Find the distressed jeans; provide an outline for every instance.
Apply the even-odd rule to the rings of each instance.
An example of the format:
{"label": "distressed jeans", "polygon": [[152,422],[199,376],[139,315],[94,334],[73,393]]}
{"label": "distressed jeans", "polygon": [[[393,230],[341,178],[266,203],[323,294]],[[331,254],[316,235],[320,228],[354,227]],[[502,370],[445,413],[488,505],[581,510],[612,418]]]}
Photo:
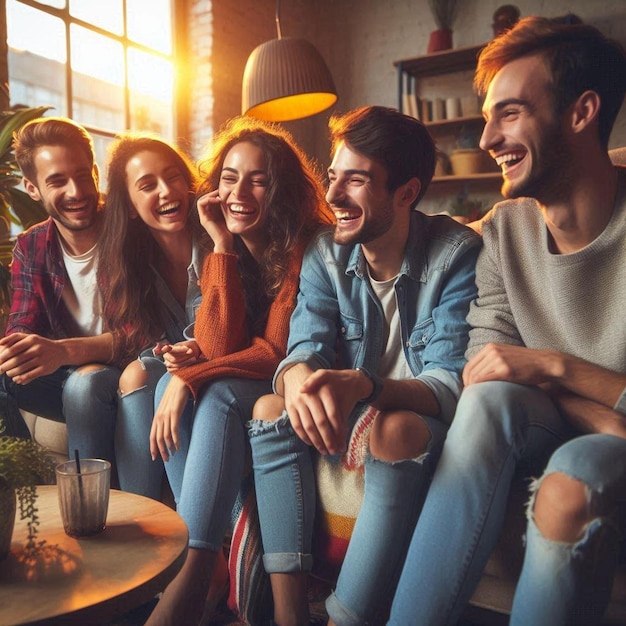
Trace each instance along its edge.
{"label": "distressed jeans", "polygon": [[141,356],[139,360],[143,369],[148,373],[148,381],[146,385],[128,393],[119,394],[117,422],[115,436],[115,448],[120,486],[122,490],[159,500],[161,496],[162,480],[165,472],[163,462],[159,455],[154,461],[151,459],[149,437],[156,406],[154,397],[157,384],[166,371],[166,366],[161,359],[151,356]]}
{"label": "distressed jeans", "polygon": [[[543,477],[558,472],[585,483],[590,509],[594,518],[588,525],[581,540],[573,544],[548,540],[542,536],[534,522],[531,509],[529,517],[524,564],[515,594],[510,622],[511,626],[559,626],[571,625],[590,626],[600,623],[610,597],[621,537],[618,512],[626,502],[626,440],[612,435],[591,434],[577,437],[564,444],[553,453]],[[539,488],[543,476],[535,487]]]}
{"label": "distressed jeans", "polygon": [[[368,452],[365,457],[365,487],[363,500],[335,589],[326,602],[327,613],[337,626],[353,626],[375,623],[388,606],[388,600],[393,592],[420,508],[423,502],[431,473],[446,432],[446,425],[435,419],[421,416],[429,427],[431,436],[427,452],[418,458],[391,462],[377,460]],[[312,455],[316,452],[296,436],[285,411],[277,421],[254,421],[249,432],[253,458],[256,492],[264,551],[263,562],[268,573],[310,571],[312,567],[311,547],[315,514],[316,492]]]}
{"label": "distressed jeans", "polygon": [[486,382],[469,386],[463,391],[436,470],[410,545],[394,599],[389,623],[398,626],[420,625],[431,626],[456,624],[476,587],[501,531],[511,483],[516,470],[526,475],[544,467],[551,453],[570,435],[551,399],[540,388],[504,382]]}
{"label": "distressed jeans", "polygon": [[2,390],[3,400],[17,419],[19,415],[18,408],[67,424],[68,442],[68,453],[71,457],[76,449],[82,458],[102,458],[114,463],[114,436],[117,408],[117,390],[120,371],[116,368],[103,365],[94,365],[95,369],[84,371],[74,367],[63,367],[48,376],[43,376],[25,385],[18,385],[4,374],[2,378]]}

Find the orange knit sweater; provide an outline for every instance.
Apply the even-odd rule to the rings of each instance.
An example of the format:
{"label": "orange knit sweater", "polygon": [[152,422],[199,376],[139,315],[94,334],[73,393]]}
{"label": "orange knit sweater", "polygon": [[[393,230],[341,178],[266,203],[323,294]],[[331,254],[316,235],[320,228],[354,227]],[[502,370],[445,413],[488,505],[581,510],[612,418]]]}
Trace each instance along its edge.
{"label": "orange knit sweater", "polygon": [[260,380],[272,378],[278,364],[285,356],[289,330],[289,321],[295,306],[299,283],[299,276],[304,248],[299,247],[294,252],[282,286],[271,305],[263,337],[249,337],[243,288],[237,265],[238,258],[236,254],[210,253],[205,260],[201,279],[202,303],[197,312],[195,324],[195,337],[206,360],[177,370],[174,374],[182,379],[189,388],[196,399],[206,383],[216,378],[229,376]]}

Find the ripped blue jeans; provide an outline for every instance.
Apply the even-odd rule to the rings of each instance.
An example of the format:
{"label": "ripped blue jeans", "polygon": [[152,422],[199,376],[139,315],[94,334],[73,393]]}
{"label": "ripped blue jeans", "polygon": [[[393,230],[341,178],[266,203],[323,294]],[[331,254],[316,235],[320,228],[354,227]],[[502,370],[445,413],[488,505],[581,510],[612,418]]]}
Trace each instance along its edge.
{"label": "ripped blue jeans", "polygon": [[165,472],[163,461],[159,455],[153,462],[151,457],[149,440],[152,423],[156,407],[154,397],[157,384],[166,371],[166,366],[162,359],[152,356],[145,355],[139,357],[142,368],[148,375],[148,381],[145,386],[124,394],[119,393],[117,422],[115,434],[115,448],[120,486],[122,490],[159,500],[161,496],[162,482]]}
{"label": "ripped blue jeans", "polygon": [[[427,453],[417,459],[389,462],[378,460],[367,453],[365,459],[365,487],[363,501],[349,544],[335,590],[326,603],[327,612],[337,626],[353,626],[375,623],[384,612],[395,587],[413,529],[428,487],[428,482],[445,436],[447,426],[436,419],[417,415],[428,424],[431,435]],[[253,420],[249,433],[252,450],[256,492],[264,551],[264,563],[267,573],[286,573],[312,570],[312,544],[316,499],[315,480],[312,455],[316,451],[302,442],[290,425],[285,411],[276,422]]]}
{"label": "ripped blue jeans", "polygon": [[470,385],[463,390],[420,516],[414,532],[394,599],[389,624],[396,626],[455,626],[478,583],[502,529],[511,484],[515,473],[527,476],[540,474],[553,451],[572,435],[547,393],[536,387],[498,381]]}
{"label": "ripped blue jeans", "polygon": [[542,477],[533,488],[538,489],[544,477],[557,471],[585,484],[588,495],[590,511],[595,517],[586,529],[584,537],[575,544],[553,541],[542,536],[534,522],[531,501],[524,564],[515,594],[510,624],[514,626],[546,626],[571,625],[590,626],[600,622],[609,599],[621,538],[620,526],[617,512],[626,501],[626,440],[615,436],[592,434],[574,438],[557,449],[552,456]]}

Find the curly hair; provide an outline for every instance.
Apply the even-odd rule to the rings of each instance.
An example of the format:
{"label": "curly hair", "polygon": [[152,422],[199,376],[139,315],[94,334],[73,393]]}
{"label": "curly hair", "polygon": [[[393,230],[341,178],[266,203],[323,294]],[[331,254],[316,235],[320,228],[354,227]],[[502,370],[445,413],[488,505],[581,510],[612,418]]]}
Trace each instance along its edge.
{"label": "curly hair", "polygon": [[526,17],[522,19],[509,31],[491,41],[480,53],[473,84],[480,95],[484,95],[497,72],[505,65],[516,59],[533,54],[541,54],[550,70],[552,82],[551,91],[554,95],[554,109],[556,114],[562,114],[584,91],[591,90],[600,95],[601,105],[599,115],[599,137],[603,146],[607,147],[612,128],[626,94],[626,53],[619,42],[605,37],[599,30],[590,25],[561,18]]}
{"label": "curly hair", "polygon": [[[105,330],[126,329],[126,343],[138,351],[148,343],[160,337],[163,331],[163,323],[159,316],[160,307],[151,265],[156,265],[164,253],[141,218],[131,219],[135,210],[129,194],[126,166],[136,153],[147,151],[163,155],[177,165],[192,195],[198,183],[196,168],[184,153],[158,137],[145,133],[128,132],[118,135],[109,147],[107,166],[107,194],[102,229],[98,244],[99,255],[98,280],[103,299],[103,313]],[[191,228],[201,242],[201,249],[208,249],[210,245],[208,236],[200,224],[195,206],[190,213]]]}
{"label": "curly hair", "polygon": [[[199,170],[202,181],[198,195],[217,189],[226,154],[236,143],[249,142],[259,147],[263,152],[267,161],[268,184],[265,199],[268,212],[266,225],[269,243],[263,254],[259,268],[265,297],[273,298],[279,290],[288,266],[290,255],[297,246],[308,240],[322,223],[332,223],[332,215],[324,199],[319,174],[313,163],[297,145],[289,133],[282,127],[249,117],[239,116],[229,120],[214,136],[205,158],[199,161]],[[239,241],[238,251],[243,247]]]}

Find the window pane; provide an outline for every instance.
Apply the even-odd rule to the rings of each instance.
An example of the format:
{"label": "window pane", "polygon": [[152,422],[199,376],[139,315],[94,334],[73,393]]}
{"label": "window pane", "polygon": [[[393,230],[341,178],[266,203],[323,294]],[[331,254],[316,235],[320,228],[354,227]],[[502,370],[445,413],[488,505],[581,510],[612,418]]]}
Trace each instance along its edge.
{"label": "window pane", "polygon": [[27,50],[33,54],[58,61],[62,63],[66,63],[66,55],[64,27],[62,20],[12,0],[7,1],[7,16],[8,42],[9,46],[19,50]]}
{"label": "window pane", "polygon": [[55,109],[48,114],[67,115],[67,99],[65,73],[66,69],[66,44],[64,24],[61,20],[14,1],[7,0],[8,58],[10,94],[11,105],[51,106]]}
{"label": "window pane", "polygon": [[73,24],[70,29],[73,99],[73,117],[81,123],[115,131],[121,130],[125,127],[124,104],[124,58],[123,47],[120,43]]}
{"label": "window pane", "polygon": [[127,32],[129,38],[139,43],[166,54],[171,54],[172,49],[171,24],[171,0],[127,0]]}
{"label": "window pane", "polygon": [[106,188],[106,167],[108,146],[112,143],[113,138],[109,136],[103,135],[95,131],[90,132],[94,142],[94,149],[96,158],[96,162],[99,168],[100,179],[99,184],[100,189],[104,191]]}
{"label": "window pane", "polygon": [[121,0],[109,0],[97,2],[93,0],[70,0],[69,6],[71,15],[77,18],[119,35],[123,34],[123,9]]}
{"label": "window pane", "polygon": [[173,134],[172,124],[173,68],[171,63],[153,55],[148,54],[134,48],[128,48],[128,66],[131,113],[131,127],[138,130],[149,130],[171,139]]}
{"label": "window pane", "polygon": [[124,82],[124,57],[122,44],[108,37],[103,36],[79,26],[72,25],[70,30],[71,44],[71,64],[74,71],[86,74],[106,81],[113,84],[123,86]]}

